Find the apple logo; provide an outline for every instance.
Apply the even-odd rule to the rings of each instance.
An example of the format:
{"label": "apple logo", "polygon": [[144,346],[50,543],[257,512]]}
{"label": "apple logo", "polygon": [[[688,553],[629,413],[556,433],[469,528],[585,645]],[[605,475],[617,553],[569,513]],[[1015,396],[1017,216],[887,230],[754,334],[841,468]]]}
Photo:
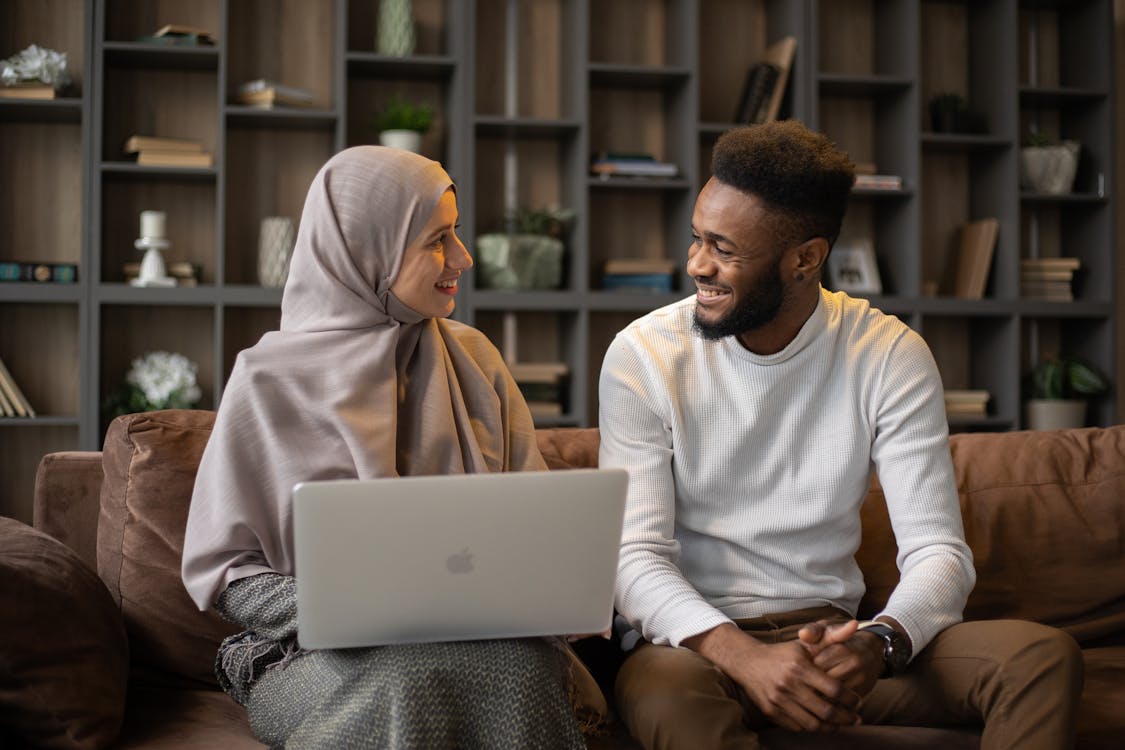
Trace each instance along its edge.
{"label": "apple logo", "polygon": [[461,552],[450,555],[446,561],[446,567],[451,574],[466,574],[474,571],[474,565],[472,559],[473,555],[466,546]]}

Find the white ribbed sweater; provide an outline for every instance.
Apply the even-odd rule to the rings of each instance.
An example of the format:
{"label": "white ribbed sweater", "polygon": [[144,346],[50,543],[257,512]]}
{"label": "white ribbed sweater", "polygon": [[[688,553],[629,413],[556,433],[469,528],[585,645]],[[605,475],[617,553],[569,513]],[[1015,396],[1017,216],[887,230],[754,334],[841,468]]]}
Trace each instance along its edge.
{"label": "white ribbed sweater", "polygon": [[829,604],[854,613],[865,589],[854,555],[861,540],[860,508],[874,467],[884,489],[897,542],[901,580],[883,612],[903,624],[917,653],[940,631],[958,621],[975,580],[970,549],[965,544],[950,455],[941,381],[932,357],[922,338],[903,323],[841,293],[822,292],[817,308],[793,341],[777,355],[759,356],[748,351],[733,337],[708,342],[691,331],[694,296],[648,314],[619,333],[605,357],[600,382],[600,466],[628,468],[630,480],[616,594],[616,608],[651,642],[672,645],[730,620]]}

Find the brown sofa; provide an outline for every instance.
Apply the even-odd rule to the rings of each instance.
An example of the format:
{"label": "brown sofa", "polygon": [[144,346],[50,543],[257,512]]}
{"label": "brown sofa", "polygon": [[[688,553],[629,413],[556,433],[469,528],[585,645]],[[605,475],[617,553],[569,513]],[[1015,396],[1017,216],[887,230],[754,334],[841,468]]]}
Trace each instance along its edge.
{"label": "brown sofa", "polygon": [[[0,518],[0,606],[7,630],[0,652],[0,749],[24,745],[62,748],[260,748],[248,729],[245,712],[217,688],[212,671],[217,642],[234,629],[214,615],[196,612],[179,582],[179,559],[190,492],[200,454],[209,436],[213,412],[170,411],[120,417],[108,430],[103,452],[58,452],[42,458],[35,491],[34,528]],[[1118,748],[1125,733],[1125,426],[1104,429],[955,435],[951,440],[968,540],[975,553],[979,580],[965,613],[968,619],[1015,617],[1042,621],[1065,629],[1084,647],[1087,683],[1079,723],[1079,748]],[[860,727],[827,737],[769,731],[765,742],[772,748],[977,748],[977,733],[965,728]],[[873,614],[897,581],[894,543],[879,487],[874,484],[864,507],[864,542],[857,556],[870,585],[861,611]],[[539,430],[540,447],[552,470],[596,464],[597,430]],[[582,653],[604,685],[610,685],[617,652],[591,641]],[[635,747],[619,725],[611,722],[609,734],[590,743],[599,748]]]}

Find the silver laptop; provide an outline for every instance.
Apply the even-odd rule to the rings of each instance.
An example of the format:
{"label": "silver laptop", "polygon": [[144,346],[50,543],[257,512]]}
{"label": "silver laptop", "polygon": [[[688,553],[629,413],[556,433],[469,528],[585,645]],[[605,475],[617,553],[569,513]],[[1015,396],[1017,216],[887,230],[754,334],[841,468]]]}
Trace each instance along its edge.
{"label": "silver laptop", "polygon": [[358,480],[315,481],[298,484],[294,490],[295,559],[298,606],[298,641],[303,648],[341,648],[419,642],[595,633],[609,628],[628,474],[620,469],[575,470]]}

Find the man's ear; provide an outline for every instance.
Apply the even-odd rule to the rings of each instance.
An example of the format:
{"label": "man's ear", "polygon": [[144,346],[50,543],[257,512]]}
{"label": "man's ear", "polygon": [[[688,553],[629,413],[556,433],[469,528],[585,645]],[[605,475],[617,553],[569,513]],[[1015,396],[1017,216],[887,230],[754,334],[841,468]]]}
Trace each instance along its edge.
{"label": "man's ear", "polygon": [[813,278],[821,273],[830,249],[827,240],[822,237],[815,237],[794,248],[794,261],[793,272],[794,276],[799,275],[803,278]]}

